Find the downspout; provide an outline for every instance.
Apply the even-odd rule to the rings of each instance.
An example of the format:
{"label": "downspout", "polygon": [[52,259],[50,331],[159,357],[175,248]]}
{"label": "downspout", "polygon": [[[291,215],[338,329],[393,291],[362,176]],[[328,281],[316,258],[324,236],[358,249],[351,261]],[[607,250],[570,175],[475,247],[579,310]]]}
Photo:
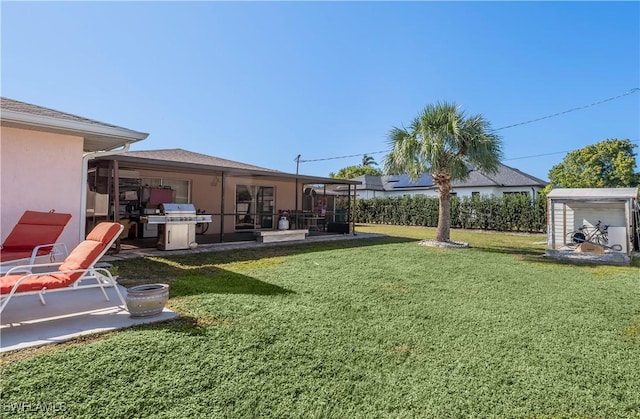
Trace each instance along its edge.
{"label": "downspout", "polygon": [[86,222],[87,192],[88,170],[88,161],[95,158],[123,153],[128,151],[130,147],[129,142],[123,146],[123,149],[92,152],[83,154],[82,160],[81,185],[81,209],[80,213],[85,222],[80,221],[80,236],[79,238],[80,242],[84,241],[86,236]]}

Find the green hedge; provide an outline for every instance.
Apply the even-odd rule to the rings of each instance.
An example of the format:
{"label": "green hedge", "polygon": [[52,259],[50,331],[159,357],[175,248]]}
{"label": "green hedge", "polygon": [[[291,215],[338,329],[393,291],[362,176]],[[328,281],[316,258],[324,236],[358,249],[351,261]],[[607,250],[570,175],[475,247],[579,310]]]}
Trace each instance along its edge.
{"label": "green hedge", "polygon": [[[456,197],[451,197],[451,228],[494,230],[499,231],[544,232],[546,228],[546,197],[539,193],[533,203],[529,194],[508,194],[501,197],[492,196]],[[356,200],[355,216],[356,222],[382,224],[425,226],[436,227],[438,220],[438,198],[417,195],[411,196],[362,199]]]}

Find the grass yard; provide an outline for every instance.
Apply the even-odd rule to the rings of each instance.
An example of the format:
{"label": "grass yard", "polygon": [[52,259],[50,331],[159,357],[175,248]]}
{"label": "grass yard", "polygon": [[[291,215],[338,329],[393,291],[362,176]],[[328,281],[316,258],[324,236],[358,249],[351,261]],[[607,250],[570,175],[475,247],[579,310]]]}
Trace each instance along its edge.
{"label": "grass yard", "polygon": [[2,360],[1,404],[64,402],[67,416],[88,418],[141,417],[338,417],[640,417],[640,267],[581,266],[542,259],[544,236],[453,231],[451,239],[470,242],[472,249],[440,249],[417,246],[417,240],[436,237],[434,229],[384,226],[359,226],[358,231],[387,233],[387,238],[311,244],[127,261],[118,264],[120,276],[130,284],[145,282],[171,282],[170,306],[182,315],[182,319],[97,336],[61,345],[5,355]]}

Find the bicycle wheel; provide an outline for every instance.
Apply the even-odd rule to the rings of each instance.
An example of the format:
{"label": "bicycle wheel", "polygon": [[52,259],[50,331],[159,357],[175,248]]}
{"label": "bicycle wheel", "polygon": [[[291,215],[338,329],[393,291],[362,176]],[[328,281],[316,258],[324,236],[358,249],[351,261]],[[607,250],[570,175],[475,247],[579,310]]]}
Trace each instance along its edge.
{"label": "bicycle wheel", "polygon": [[569,233],[570,240],[571,238],[572,243],[579,244],[585,242],[586,238],[585,234],[583,232],[579,231],[575,231],[571,233]]}
{"label": "bicycle wheel", "polygon": [[603,245],[607,245],[608,243],[608,234],[605,232],[604,232],[595,237],[597,238],[596,242],[599,244]]}

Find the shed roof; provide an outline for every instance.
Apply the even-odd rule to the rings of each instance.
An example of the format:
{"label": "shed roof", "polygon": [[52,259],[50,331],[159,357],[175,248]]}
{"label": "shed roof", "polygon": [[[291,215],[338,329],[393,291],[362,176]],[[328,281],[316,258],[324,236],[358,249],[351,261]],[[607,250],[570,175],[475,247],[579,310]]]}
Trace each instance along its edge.
{"label": "shed roof", "polygon": [[547,198],[566,199],[593,199],[616,198],[623,199],[638,198],[638,188],[557,188],[559,189],[554,189],[547,194]]}
{"label": "shed roof", "polygon": [[3,126],[80,136],[84,138],[84,150],[88,152],[110,150],[121,147],[126,144],[146,139],[149,134],[135,131],[114,125],[67,113],[7,98],[0,97],[0,124]]}

